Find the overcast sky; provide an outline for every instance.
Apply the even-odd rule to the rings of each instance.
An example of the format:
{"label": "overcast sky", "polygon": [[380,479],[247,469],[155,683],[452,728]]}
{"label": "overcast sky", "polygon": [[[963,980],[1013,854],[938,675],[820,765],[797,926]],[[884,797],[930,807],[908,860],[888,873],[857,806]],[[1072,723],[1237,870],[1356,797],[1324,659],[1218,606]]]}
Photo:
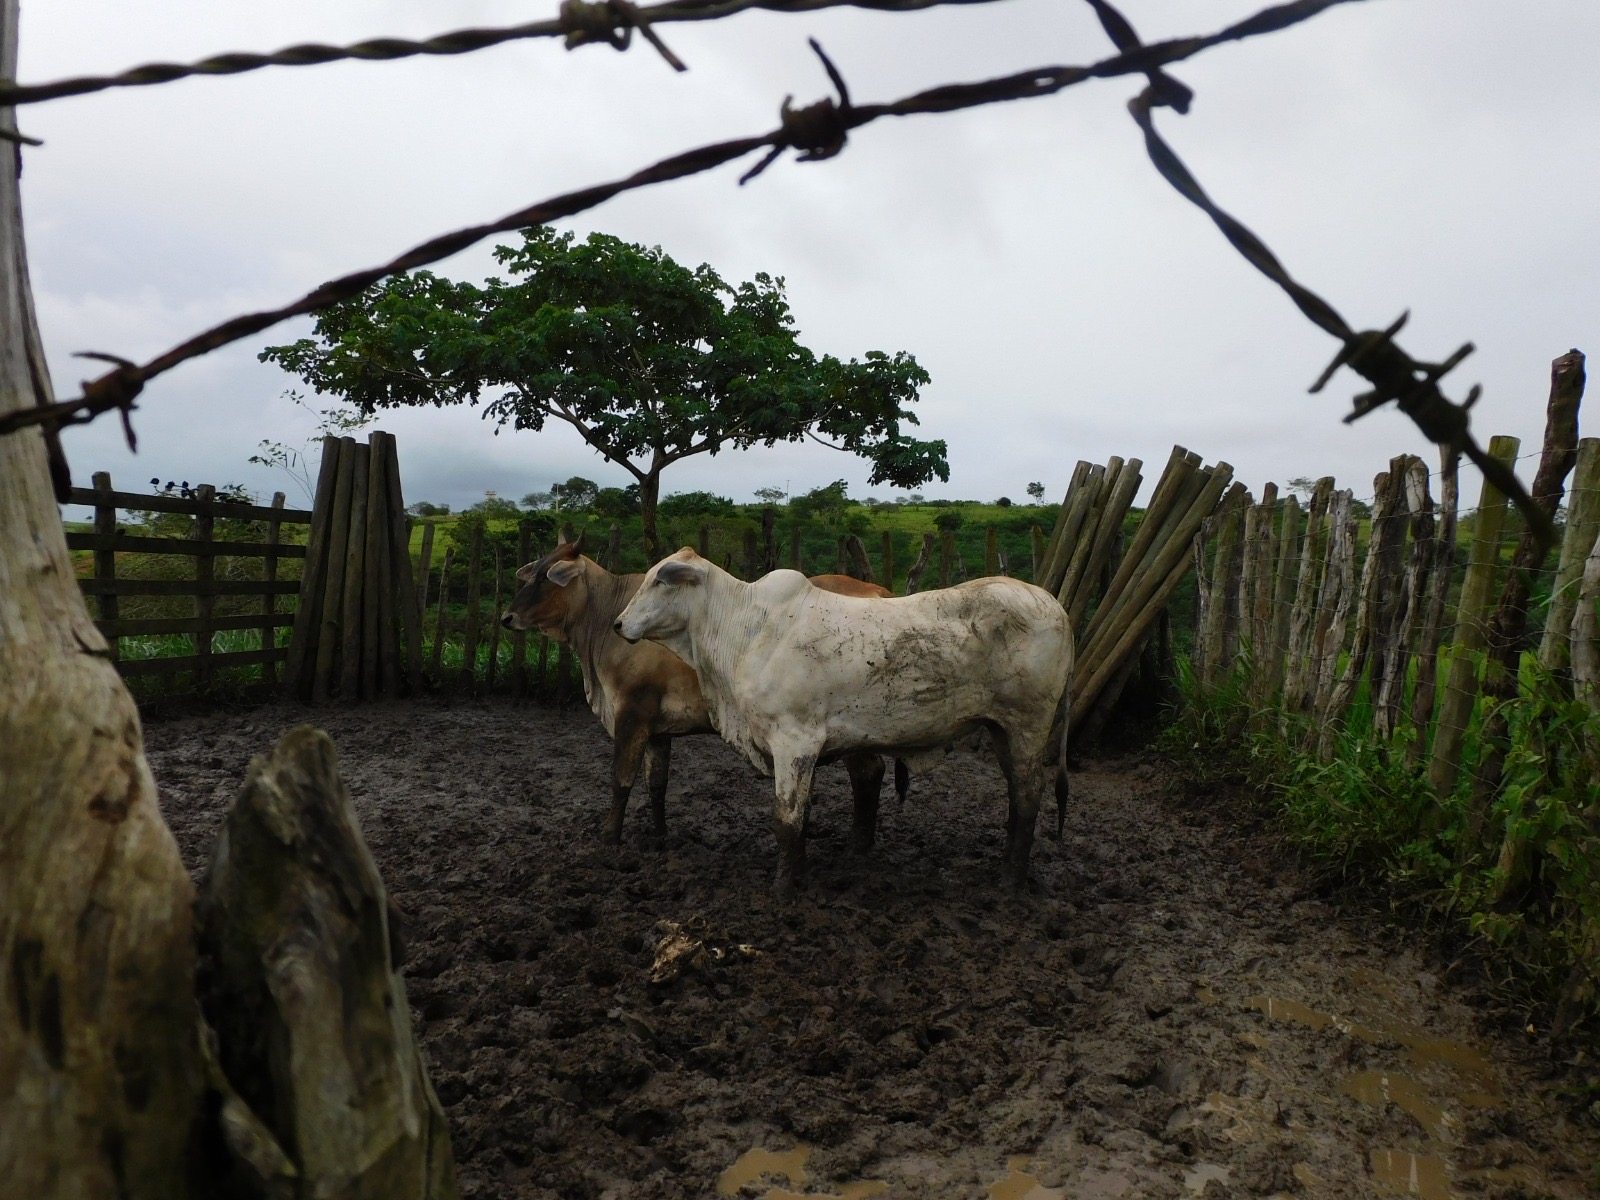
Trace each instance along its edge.
{"label": "overcast sky", "polygon": [[[1119,78],[961,114],[876,122],[827,163],[780,162],[741,189],[742,164],[624,196],[561,226],[659,246],[684,264],[710,263],[730,282],[764,271],[784,277],[803,341],[819,352],[910,351],[933,376],[918,406],[922,436],[948,440],[952,478],[926,495],[991,500],[1039,479],[1058,500],[1076,459],[1143,458],[1147,493],[1174,442],[1233,467],[1248,485],[1330,473],[1364,497],[1393,453],[1437,454],[1392,406],[1349,427],[1340,422],[1362,381],[1345,371],[1318,397],[1305,391],[1337,349],[1152,169],[1125,104],[1143,81]],[[49,102],[20,109],[19,128],[46,143],[24,151],[23,200],[36,301],[59,396],[97,372],[71,352],[95,349],[142,361],[230,315],[289,302],[328,278],[385,261],[420,241],[709,142],[768,131],[786,94],[805,105],[830,91],[806,38],[818,37],[861,104],[1038,66],[1092,63],[1111,50],[1088,5],[1067,0],[1010,0],[916,13],[753,14],[660,29],[691,70],[677,75],[642,41],[626,52],[532,40],[456,58],[274,69]],[[1158,113],[1159,126],[1208,190],[1357,327],[1382,326],[1410,308],[1402,343],[1416,357],[1442,358],[1470,339],[1479,349],[1448,381],[1452,397],[1481,382],[1476,431],[1520,435],[1524,454],[1538,450],[1551,358],[1592,344],[1600,315],[1600,5],[1591,0],[1366,0],[1287,31],[1212,50],[1172,72],[1197,91],[1191,114]],[[554,16],[555,2],[210,1],[32,0],[22,10],[22,82],[313,41],[419,35]],[[301,494],[285,477],[246,462],[263,438],[299,446],[314,427],[284,396],[298,381],[255,355],[310,331],[303,319],[176,369],[147,386],[135,417],[140,452],[128,454],[114,418],[65,433],[75,483],[108,469],[119,487],[142,491],[152,476]],[[397,435],[407,498],[468,506],[488,489],[515,498],[577,473],[611,486],[630,481],[564,429],[500,434],[471,410],[388,413],[378,424]],[[797,493],[844,477],[856,498],[874,494],[863,461],[810,444],[685,460],[664,475],[663,493],[704,488],[744,500],[768,484]],[[1261,6],[1251,0],[1126,0],[1122,9],[1147,40],[1213,31]],[[454,278],[480,279],[493,268],[487,243],[433,268]]]}

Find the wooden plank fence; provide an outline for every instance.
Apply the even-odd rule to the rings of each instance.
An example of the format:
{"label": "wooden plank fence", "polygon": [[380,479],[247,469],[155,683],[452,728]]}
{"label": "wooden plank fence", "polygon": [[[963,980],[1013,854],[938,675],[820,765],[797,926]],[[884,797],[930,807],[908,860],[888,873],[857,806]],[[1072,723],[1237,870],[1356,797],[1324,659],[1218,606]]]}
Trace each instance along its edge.
{"label": "wooden plank fence", "polygon": [[[219,500],[212,485],[201,485],[183,496],[115,491],[109,473],[95,473],[92,488],[72,488],[68,502],[94,508],[94,532],[68,532],[68,550],[92,552],[92,574],[79,579],[83,592],[94,600],[98,627],[107,640],[110,655],[123,677],[191,675],[197,688],[211,685],[220,669],[260,666],[267,680],[275,680],[288,650],[277,645],[277,631],[295,620],[290,607],[300,585],[296,578],[278,578],[282,561],[304,559],[307,546],[285,536],[286,528],[310,524],[312,512],[285,508],[283,493],[276,493],[270,507]],[[142,639],[180,634],[188,639],[189,652],[152,657],[123,654],[122,639]],[[233,631],[254,631],[256,648],[216,652],[215,635]],[[180,517],[179,522],[152,522],[146,514]],[[141,514],[141,520],[118,523],[118,513]],[[135,573],[124,567],[136,555],[143,569]]]}

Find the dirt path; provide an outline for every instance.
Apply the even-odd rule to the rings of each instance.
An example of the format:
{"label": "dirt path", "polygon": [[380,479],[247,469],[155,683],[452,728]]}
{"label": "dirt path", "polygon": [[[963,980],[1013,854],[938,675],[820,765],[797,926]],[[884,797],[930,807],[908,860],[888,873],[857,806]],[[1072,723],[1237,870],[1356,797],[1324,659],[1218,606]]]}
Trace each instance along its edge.
{"label": "dirt path", "polygon": [[[600,846],[610,744],[589,713],[495,707],[396,706],[314,714],[335,740],[367,836],[389,887],[410,919],[407,987],[438,1092],[447,1106],[466,1195],[521,1200],[537,1197],[878,1196],[1005,1200],[1259,1196],[1577,1197],[1594,1195],[1595,1130],[1571,1124],[1539,1078],[1533,1046],[1489,1036],[1402,936],[1336,915],[1260,838],[1234,830],[1226,814],[1166,799],[1155,767],[1131,761],[1075,774],[1074,806],[1063,846],[1041,836],[1034,858],[1039,892],[1018,898],[997,887],[1004,790],[993,764],[968,756],[917,779],[903,811],[887,795],[877,851],[863,860],[846,854],[850,802],[842,768],[820,771],[805,895],[788,909],[771,902],[770,786],[714,738],[677,742],[665,847],[642,845],[646,805],[635,803],[622,850]],[[164,808],[196,870],[251,757],[308,714],[276,707],[151,724],[145,733]]]}

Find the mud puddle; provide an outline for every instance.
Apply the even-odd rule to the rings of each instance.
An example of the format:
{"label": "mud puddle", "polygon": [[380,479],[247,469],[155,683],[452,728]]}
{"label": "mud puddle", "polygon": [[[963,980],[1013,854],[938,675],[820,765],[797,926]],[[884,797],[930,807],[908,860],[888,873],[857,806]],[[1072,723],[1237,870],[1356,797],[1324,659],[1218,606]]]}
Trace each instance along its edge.
{"label": "mud puddle", "polygon": [[1468,1004],[1435,976],[1420,940],[1335,913],[1262,838],[1237,831],[1226,806],[1171,802],[1153,763],[1103,763],[1077,774],[1066,842],[1038,841],[1033,895],[1013,896],[998,887],[1004,788],[992,763],[960,756],[916,779],[903,809],[886,796],[878,848],[863,860],[848,855],[850,798],[842,769],[820,771],[804,896],[789,908],[772,903],[769,786],[714,738],[683,739],[675,746],[665,846],[644,844],[645,812],[632,811],[620,850],[598,843],[608,787],[609,742],[587,712],[423,704],[320,713],[277,707],[151,724],[146,739],[167,816],[196,871],[251,757],[310,714],[334,737],[372,851],[408,921],[407,991],[435,1084],[450,1117],[465,1195],[486,1198],[925,1197],[940,1200],[1274,1197],[1591,1197],[1596,1132],[1571,1121],[1541,1081],[1533,1044],[1487,1035]]}

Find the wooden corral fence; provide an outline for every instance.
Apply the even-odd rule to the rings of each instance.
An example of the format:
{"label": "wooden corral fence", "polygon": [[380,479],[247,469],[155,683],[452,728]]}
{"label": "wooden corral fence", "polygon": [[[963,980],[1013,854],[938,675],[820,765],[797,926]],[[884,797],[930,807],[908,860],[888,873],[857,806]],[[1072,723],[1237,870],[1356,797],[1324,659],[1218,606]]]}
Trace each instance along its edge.
{"label": "wooden corral fence", "polygon": [[373,431],[364,445],[349,437],[325,438],[306,550],[306,559],[289,648],[285,684],[289,693],[312,703],[394,698],[422,689],[421,615],[416,604],[409,541],[395,439],[384,431]]}
{"label": "wooden corral fence", "polygon": [[[1540,582],[1536,539],[1524,531],[1510,560],[1505,557],[1508,498],[1490,482],[1483,482],[1465,555],[1457,550],[1458,486],[1450,463],[1439,472],[1437,501],[1427,465],[1416,456],[1398,455],[1373,482],[1369,522],[1360,518],[1353,491],[1326,477],[1316,482],[1305,505],[1268,483],[1258,501],[1237,485],[1192,543],[1201,583],[1193,671],[1202,695],[1244,688],[1234,707],[1244,720],[1295,732],[1325,761],[1357,712],[1373,733],[1423,768],[1437,793],[1448,794],[1463,775],[1466,737],[1475,708],[1515,695],[1522,651],[1537,646],[1537,663],[1600,713],[1600,647],[1595,620],[1600,598],[1600,439],[1576,437],[1581,368],[1555,377],[1534,496],[1553,513],[1570,474],[1564,530],[1553,572],[1541,573],[1551,593],[1542,631],[1528,629],[1530,589]],[[1494,437],[1488,453],[1509,466],[1518,458],[1518,438]],[[1496,772],[1480,755],[1478,783],[1492,793]]]}
{"label": "wooden corral fence", "polygon": [[[513,538],[481,521],[460,528],[440,559],[434,523],[422,522],[414,551],[393,436],[375,430],[364,445],[349,437],[325,439],[312,512],[284,509],[280,493],[271,508],[218,502],[211,487],[197,488],[195,499],[114,493],[105,475],[73,498],[96,507],[96,534],[71,534],[70,546],[95,553],[95,572],[82,585],[100,600],[101,629],[111,638],[158,632],[187,632],[196,638],[195,654],[124,662],[126,673],[193,671],[202,690],[217,666],[259,663],[292,695],[308,703],[356,702],[436,690],[568,703],[581,689],[569,650],[538,634],[504,631],[499,621],[518,585],[514,571],[550,549],[536,542],[536,521],[523,520]],[[1030,559],[1018,569],[1055,595],[1072,616],[1079,643],[1072,721],[1092,738],[1137,670],[1159,671],[1171,663],[1168,603],[1193,561],[1190,548],[1204,521],[1241,494],[1226,463],[1203,467],[1198,455],[1176,446],[1141,520],[1130,526],[1131,505],[1143,479],[1140,459],[1078,464],[1051,531],[1032,528]],[[757,578],[785,559],[798,568],[806,530],[794,525],[782,556],[775,509],[733,547],[723,537],[721,564],[745,578]],[[920,551],[906,572],[905,591],[950,585],[970,576],[952,531],[922,534]],[[877,563],[858,534],[837,536],[837,560],[822,567],[872,581],[897,579],[893,536],[884,532]],[[116,551],[191,555],[196,564],[194,579],[149,581],[117,578]],[[116,532],[117,507],[189,514],[193,536],[157,539]],[[126,619],[118,612],[119,595],[194,595],[194,616]],[[265,522],[262,542],[216,540],[212,528],[219,517]],[[241,628],[262,630],[261,649],[213,653],[210,633]],[[260,557],[262,579],[218,580],[212,564],[225,555]],[[615,523],[589,552],[607,569],[622,570],[621,530]],[[982,575],[1013,571],[994,528],[984,531]],[[217,615],[215,596],[260,595],[259,613]],[[714,531],[708,523],[698,528],[698,547],[711,558]],[[299,579],[278,579],[278,561],[299,559]],[[303,542],[279,536],[286,524],[308,526]],[[292,626],[288,647],[276,646],[275,630]]]}
{"label": "wooden corral fence", "polygon": [[[68,501],[94,508],[94,532],[68,532],[68,550],[93,552],[92,573],[80,578],[80,588],[95,601],[96,625],[108,641],[108,652],[122,676],[191,674],[198,689],[206,688],[220,669],[260,665],[267,680],[274,680],[289,651],[277,645],[277,630],[293,621],[292,600],[301,585],[296,577],[278,578],[281,561],[304,559],[306,545],[285,534],[312,521],[312,512],[284,508],[284,494],[276,493],[270,507],[219,500],[213,485],[201,484],[184,495],[123,493],[113,488],[109,472],[95,473],[92,488],[72,488]],[[178,634],[190,639],[189,652],[152,657],[123,656],[120,639],[155,637]],[[233,630],[258,631],[260,644],[254,649],[215,651],[215,634]],[[178,517],[179,522],[143,521],[119,526],[118,511]],[[136,555],[145,568],[134,577],[118,567]],[[175,606],[189,610],[175,615]]]}

